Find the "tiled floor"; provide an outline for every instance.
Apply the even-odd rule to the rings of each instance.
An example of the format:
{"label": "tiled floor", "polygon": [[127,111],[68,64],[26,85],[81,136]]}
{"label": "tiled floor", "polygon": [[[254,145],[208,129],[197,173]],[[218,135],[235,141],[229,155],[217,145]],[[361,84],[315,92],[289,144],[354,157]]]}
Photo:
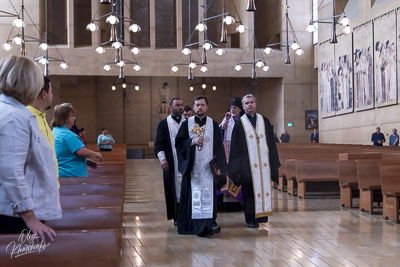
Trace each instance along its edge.
{"label": "tiled floor", "polygon": [[258,230],[245,227],[243,212],[219,213],[217,221],[222,229],[221,233],[208,238],[201,238],[196,236],[178,235],[172,221],[166,220],[161,169],[158,160],[127,160],[126,195],[124,209],[124,219],[123,254],[120,266],[307,266],[400,266],[400,225],[382,219],[381,209],[376,209],[377,214],[372,216],[357,209],[340,208],[338,196],[315,196],[311,199],[299,200],[284,193],[274,190],[273,216],[269,217],[269,223],[261,224]]}

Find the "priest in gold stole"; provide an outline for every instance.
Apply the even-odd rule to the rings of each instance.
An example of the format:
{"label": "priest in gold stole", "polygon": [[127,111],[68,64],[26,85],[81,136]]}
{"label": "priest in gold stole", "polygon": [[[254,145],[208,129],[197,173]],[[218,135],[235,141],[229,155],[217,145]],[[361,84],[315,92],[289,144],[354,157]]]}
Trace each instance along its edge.
{"label": "priest in gold stole", "polygon": [[256,113],[256,98],[250,94],[242,97],[242,106],[246,113],[235,125],[232,133],[230,157],[228,168],[229,177],[234,181],[236,185],[242,185],[244,210],[246,222],[249,228],[254,228],[258,227],[258,223],[263,223],[268,221],[268,216],[272,214],[272,205],[271,180],[277,182],[279,174],[278,170],[280,164],[272,127],[268,119],[260,114]]}
{"label": "priest in gold stole", "polygon": [[[193,108],[195,115],[183,122],[179,130],[175,140],[176,149],[178,157],[178,167],[179,171],[182,175],[182,184],[180,198],[180,203],[178,213],[178,234],[196,234],[202,237],[212,235],[221,231],[221,229],[216,222],[217,213],[216,206],[216,192],[214,182],[214,173],[223,174],[226,172],[226,159],[219,127],[217,122],[216,122],[206,115],[208,107],[208,101],[206,97],[202,96],[198,96],[194,98],[194,104]],[[210,165],[215,166],[215,171],[213,172]]]}

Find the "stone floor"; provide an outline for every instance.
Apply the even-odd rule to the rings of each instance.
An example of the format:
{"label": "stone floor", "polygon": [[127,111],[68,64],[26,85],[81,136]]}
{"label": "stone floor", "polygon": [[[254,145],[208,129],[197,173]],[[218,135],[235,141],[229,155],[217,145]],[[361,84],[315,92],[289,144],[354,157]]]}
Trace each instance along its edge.
{"label": "stone floor", "polygon": [[221,233],[207,238],[201,238],[196,236],[178,235],[172,222],[166,219],[161,169],[158,160],[127,160],[126,193],[124,208],[124,233],[122,241],[123,252],[121,266],[307,266],[400,266],[400,226],[388,221],[382,219],[382,209],[376,208],[376,215],[370,215],[355,208],[351,209],[340,207],[338,195],[314,194],[310,199],[300,200],[285,193],[273,190],[273,209],[274,215],[270,217],[268,223],[260,224],[258,229],[247,228],[242,212],[218,213],[217,223],[222,229]]}

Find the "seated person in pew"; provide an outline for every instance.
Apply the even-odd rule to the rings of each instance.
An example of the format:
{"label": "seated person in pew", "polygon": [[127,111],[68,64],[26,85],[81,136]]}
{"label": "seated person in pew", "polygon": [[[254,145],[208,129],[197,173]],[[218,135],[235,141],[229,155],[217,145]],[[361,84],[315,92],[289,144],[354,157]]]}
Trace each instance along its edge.
{"label": "seated person in pew", "polygon": [[55,164],[52,148],[50,144],[40,132],[35,116],[25,107],[34,102],[43,86],[43,77],[40,70],[35,63],[27,58],[13,55],[3,59],[0,63],[0,117],[0,207],[0,233],[20,233],[26,229],[31,229],[33,234],[40,237],[46,244],[46,237],[53,242],[56,234],[54,230],[45,225],[44,221],[60,219],[62,215]]}
{"label": "seated person in pew", "polygon": [[55,141],[55,147],[59,168],[59,177],[87,177],[88,173],[85,165],[87,165],[95,169],[98,165],[94,162],[85,160],[88,158],[94,158],[102,161],[102,156],[99,152],[95,152],[86,148],[81,138],[76,134],[69,130],[75,123],[76,117],[77,116],[73,107],[69,104],[63,104],[55,106],[52,124]]}

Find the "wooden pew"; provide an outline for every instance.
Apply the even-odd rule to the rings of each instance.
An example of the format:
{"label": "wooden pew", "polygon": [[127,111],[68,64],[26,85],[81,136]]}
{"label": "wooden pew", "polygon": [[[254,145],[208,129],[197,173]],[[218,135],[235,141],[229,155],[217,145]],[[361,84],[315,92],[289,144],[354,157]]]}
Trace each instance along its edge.
{"label": "wooden pew", "polygon": [[91,208],[100,208],[123,207],[123,193],[114,193],[112,194],[96,194],[74,195],[60,195],[60,201],[62,209],[70,209]]}
{"label": "wooden pew", "polygon": [[337,160],[338,168],[338,172],[340,191],[340,203],[343,208],[346,204],[349,208],[353,208],[353,190],[358,190],[358,183],[357,168],[356,159],[371,159],[382,160],[382,153],[371,153],[368,152],[364,153],[340,153],[338,162]]}
{"label": "wooden pew", "polygon": [[336,161],[296,161],[296,177],[298,189],[298,197],[304,199],[306,196],[306,184],[309,182],[327,182],[338,181],[338,176],[337,165]]}
{"label": "wooden pew", "polygon": [[393,219],[395,223],[399,223],[400,193],[400,177],[399,179],[400,171],[400,167],[399,163],[393,165],[388,165],[383,163],[380,168],[380,176],[382,189],[383,199],[383,217],[385,220],[389,218]]}
{"label": "wooden pew", "polygon": [[55,266],[60,267],[94,267],[119,267],[119,257],[115,256],[120,254],[120,241],[118,237],[118,231],[115,229],[109,229],[105,230],[69,231],[57,231],[57,235],[54,242],[49,245],[39,253],[31,253],[11,258],[10,252],[13,245],[9,246],[7,251],[7,246],[11,243],[16,241],[16,245],[21,244],[18,240],[20,234],[4,234],[0,235],[0,261],[2,266],[6,267],[36,266],[51,267]]}
{"label": "wooden pew", "polygon": [[61,177],[59,178],[60,186],[65,185],[75,185],[84,184],[82,185],[89,184],[105,184],[120,183],[124,183],[124,176],[118,177],[119,176],[108,175],[108,176],[101,177],[103,176],[97,177],[99,176],[93,177]]}
{"label": "wooden pew", "polygon": [[79,194],[77,195],[86,194],[93,194],[114,193],[119,193],[123,192],[124,188],[124,184],[122,183],[110,183],[108,184],[96,184],[74,185],[62,185],[60,188],[60,195],[64,195]]}
{"label": "wooden pew", "polygon": [[373,202],[381,202],[382,200],[381,190],[380,173],[380,169],[381,161],[375,160],[356,160],[357,167],[358,183],[359,190],[360,194],[360,202],[359,209],[362,211],[367,211],[371,214],[373,214]]}

